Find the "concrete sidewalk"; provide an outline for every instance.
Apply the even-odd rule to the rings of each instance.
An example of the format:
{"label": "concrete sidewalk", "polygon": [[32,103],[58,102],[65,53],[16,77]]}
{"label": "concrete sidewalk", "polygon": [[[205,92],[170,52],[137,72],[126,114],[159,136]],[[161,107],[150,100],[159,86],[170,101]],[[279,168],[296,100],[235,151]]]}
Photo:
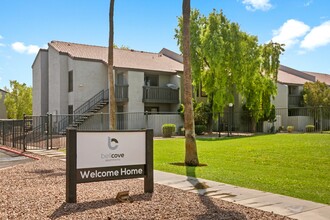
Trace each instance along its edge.
{"label": "concrete sidewalk", "polygon": [[[231,202],[258,209],[271,212],[285,216],[301,220],[330,220],[330,206],[323,204],[313,202],[276,194],[245,188],[198,178],[190,177],[154,170],[154,179],[155,183],[161,184],[187,191],[224,200]],[[37,154],[56,158],[65,161],[65,153],[54,150],[30,150],[30,152]],[[202,190],[198,185],[204,186]]]}

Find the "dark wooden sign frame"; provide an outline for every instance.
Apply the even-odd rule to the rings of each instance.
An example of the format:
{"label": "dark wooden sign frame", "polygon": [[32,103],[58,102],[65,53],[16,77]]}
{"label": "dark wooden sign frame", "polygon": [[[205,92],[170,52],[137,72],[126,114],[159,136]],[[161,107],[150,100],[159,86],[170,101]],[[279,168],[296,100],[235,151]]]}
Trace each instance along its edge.
{"label": "dark wooden sign frame", "polygon": [[[145,148],[146,156],[146,164],[140,165],[118,166],[95,168],[77,169],[77,129],[73,128],[68,128],[66,131],[66,203],[76,203],[77,199],[77,184],[81,183],[113,180],[122,179],[139,178],[144,177],[144,193],[153,193],[154,189],[153,162],[153,130],[151,129],[144,130],[124,131],[78,131],[81,132],[108,132],[112,133],[119,132],[125,132],[129,133],[134,132],[145,132],[146,144]],[[118,172],[122,169],[132,169],[140,171],[139,173],[127,176],[119,175],[105,177],[97,177],[97,173],[112,172]],[[95,169],[92,179],[83,179],[79,177],[78,172],[83,172],[90,169]]]}

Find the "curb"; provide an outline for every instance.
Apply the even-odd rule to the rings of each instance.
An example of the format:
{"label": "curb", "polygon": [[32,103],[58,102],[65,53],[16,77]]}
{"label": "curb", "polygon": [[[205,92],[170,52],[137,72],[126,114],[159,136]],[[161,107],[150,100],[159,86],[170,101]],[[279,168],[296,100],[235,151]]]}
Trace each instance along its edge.
{"label": "curb", "polygon": [[2,146],[0,146],[0,149],[11,152],[12,153],[13,153],[27,157],[32,158],[30,159],[40,160],[40,158],[35,156],[30,155],[20,151],[16,150],[13,149],[8,147]]}

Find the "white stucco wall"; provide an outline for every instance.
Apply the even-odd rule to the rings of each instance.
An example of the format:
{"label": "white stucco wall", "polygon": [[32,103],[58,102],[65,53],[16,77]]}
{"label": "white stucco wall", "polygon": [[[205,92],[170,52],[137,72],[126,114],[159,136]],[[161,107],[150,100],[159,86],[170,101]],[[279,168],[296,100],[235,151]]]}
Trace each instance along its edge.
{"label": "white stucco wall", "polygon": [[72,67],[73,73],[73,96],[70,101],[74,109],[76,109],[102,90],[108,88],[107,66],[101,62],[97,62],[77,60],[73,60],[73,62],[68,64]]}
{"label": "white stucco wall", "polygon": [[48,51],[40,50],[33,65],[32,70],[33,95],[33,115],[43,115],[47,114],[48,110]]}
{"label": "white stucco wall", "polygon": [[277,83],[277,96],[276,94],[275,98],[272,103],[275,105],[275,108],[288,108],[288,86],[283,84]]}
{"label": "white stucco wall", "polygon": [[130,112],[143,112],[144,110],[144,103],[142,102],[143,96],[144,75],[144,73],[142,72],[132,71],[128,71],[128,86],[129,84],[128,93],[129,101],[127,107],[127,111]]}
{"label": "white stucco wall", "polygon": [[314,121],[313,117],[305,116],[292,116],[288,117],[288,125],[293,126],[294,126],[294,131],[304,132],[305,130],[305,126],[308,125],[314,125]]}
{"label": "white stucco wall", "polygon": [[276,115],[280,117],[277,119],[281,121],[277,123],[281,124],[280,125],[285,127],[285,129],[288,125],[288,102],[288,86],[284,84],[277,83],[277,94],[274,100],[272,100],[272,102],[275,106],[276,110]]}
{"label": "white stucco wall", "polygon": [[181,96],[182,91],[181,82],[182,76],[177,75],[175,74],[176,75],[171,75],[170,80],[171,83],[176,85],[177,87],[178,85],[179,91],[179,103],[177,104],[171,104],[170,108],[170,112],[175,112],[179,109],[180,105],[181,101],[182,102],[181,98],[182,94]]}
{"label": "white stucco wall", "polygon": [[54,49],[51,47],[49,47],[48,52],[48,59],[49,69],[48,73],[49,81],[49,112],[53,114],[61,114],[60,109],[60,56],[58,52]]}
{"label": "white stucco wall", "polygon": [[41,115],[41,93],[42,95],[41,86],[41,55],[39,52],[35,60],[34,64],[32,68],[32,78],[33,88],[32,95],[33,101],[32,105],[33,111],[33,115]]}
{"label": "white stucco wall", "polygon": [[60,96],[60,114],[67,114],[68,112],[68,104],[69,106],[68,99],[68,74],[69,70],[68,65],[68,56],[66,55],[60,55]]}

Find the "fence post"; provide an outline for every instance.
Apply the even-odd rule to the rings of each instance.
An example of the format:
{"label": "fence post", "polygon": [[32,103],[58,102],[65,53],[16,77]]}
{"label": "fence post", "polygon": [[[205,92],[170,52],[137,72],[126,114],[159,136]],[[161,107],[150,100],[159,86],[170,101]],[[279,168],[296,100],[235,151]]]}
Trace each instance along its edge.
{"label": "fence post", "polygon": [[49,117],[49,126],[48,124],[49,129],[48,127],[50,138],[50,149],[54,148],[53,147],[52,142],[53,139],[52,136],[53,126],[52,115],[50,112]]}
{"label": "fence post", "polygon": [[46,144],[46,149],[49,150],[49,115],[47,112],[46,121],[46,141],[47,139]]}
{"label": "fence post", "polygon": [[2,141],[3,143],[1,144],[5,145],[5,121],[3,121],[2,124],[3,133],[1,134],[3,134]]}
{"label": "fence post", "polygon": [[23,114],[23,152],[27,151],[26,150],[26,131],[25,133],[26,129],[25,130],[26,122],[26,114]]}
{"label": "fence post", "polygon": [[145,127],[147,130],[148,126],[148,111],[145,112],[146,114]]}
{"label": "fence post", "polygon": [[323,124],[322,119],[323,121],[322,108],[324,106],[320,105],[320,124],[319,122],[320,126],[320,132],[322,132],[323,128]]}
{"label": "fence post", "polygon": [[12,120],[12,147],[15,148],[15,131],[14,124],[14,120]]}

